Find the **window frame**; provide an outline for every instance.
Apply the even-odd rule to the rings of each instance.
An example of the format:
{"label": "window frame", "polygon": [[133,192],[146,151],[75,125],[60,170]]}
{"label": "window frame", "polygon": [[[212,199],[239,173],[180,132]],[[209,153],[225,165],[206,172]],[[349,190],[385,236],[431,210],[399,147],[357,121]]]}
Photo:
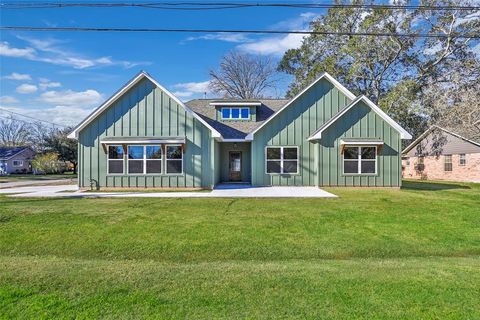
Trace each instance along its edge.
{"label": "window frame", "polygon": [[[298,175],[300,174],[299,170],[300,164],[300,147],[298,146],[266,146],[264,151],[265,161],[265,174],[272,175]],[[297,150],[297,159],[284,159],[284,148],[296,148]],[[283,172],[284,170],[284,164],[283,166],[284,161],[297,161],[296,172],[286,172],[288,173]],[[280,159],[268,159],[267,156],[267,150],[270,148],[280,148]],[[267,166],[268,162],[269,161],[280,161],[280,172],[268,172]]]}
{"label": "window frame", "polygon": [[[125,155],[125,150],[123,150],[123,145],[108,145],[107,148],[107,175],[112,176],[120,176],[125,175],[125,159],[126,153]],[[118,147],[122,148],[122,159],[110,159],[109,156],[110,155],[109,148],[111,147]],[[122,172],[120,173],[110,173],[109,169],[110,165],[110,161],[122,161]]]}
{"label": "window frame", "polygon": [[[165,149],[164,151],[165,157],[164,155],[165,161],[165,166],[164,164],[165,170],[166,171],[162,174],[169,176],[177,176],[184,175],[184,150],[182,144],[166,144],[164,145]],[[181,152],[182,158],[180,159],[168,159],[167,151],[167,147],[170,146],[178,146],[181,148]],[[181,161],[181,172],[179,173],[168,173],[167,170],[168,167],[167,164],[168,161]]]}
{"label": "window frame", "polygon": [[[452,172],[453,170],[453,158],[451,154],[447,155],[444,155],[444,172]],[[447,170],[447,165],[450,165],[450,170]],[[447,159],[449,159],[449,162],[447,162]]]}
{"label": "window frame", "polygon": [[464,154],[459,154],[459,166],[466,166],[467,163],[466,154],[462,153]]}
{"label": "window frame", "polygon": [[[24,164],[23,160],[13,160],[12,162],[12,166],[15,167],[23,167],[24,165]],[[21,164],[16,165],[15,162],[19,162]]]}
{"label": "window frame", "polygon": [[[249,120],[251,119],[251,115],[250,108],[248,107],[222,107],[221,110],[221,120],[229,120],[234,121],[245,120]],[[239,118],[232,118],[232,109],[239,109]],[[242,117],[242,110],[248,110],[248,117],[246,118]],[[224,117],[224,110],[229,110],[229,117]]]}
{"label": "window frame", "polygon": [[[131,176],[155,176],[162,175],[163,173],[164,166],[163,164],[164,154],[163,150],[162,145],[151,145],[153,144],[145,145],[139,145],[133,144],[131,145],[127,145],[127,171],[126,175]],[[140,147],[138,146],[143,147],[143,155],[142,159],[129,159],[128,156],[128,149],[131,147]],[[129,164],[128,166],[129,161],[139,161],[142,160],[143,162],[143,173],[130,173],[129,168]],[[160,149],[161,158],[159,159],[151,159],[147,158],[147,147],[159,147]],[[160,163],[160,173],[147,173],[147,161],[159,161]]]}
{"label": "window frame", "polygon": [[[345,145],[345,148],[357,148],[358,150],[358,154],[357,159],[345,159],[345,154],[346,153],[342,152],[342,175],[345,176],[377,176],[378,174],[378,146],[376,145],[364,145],[360,146],[356,145]],[[368,162],[375,161],[375,172],[373,173],[362,173],[361,167],[363,161],[364,161]],[[345,173],[345,160],[353,162],[353,161],[357,161],[358,162],[357,169],[357,173]],[[361,150],[363,148],[374,148],[375,150],[375,159],[362,159],[362,155]]]}

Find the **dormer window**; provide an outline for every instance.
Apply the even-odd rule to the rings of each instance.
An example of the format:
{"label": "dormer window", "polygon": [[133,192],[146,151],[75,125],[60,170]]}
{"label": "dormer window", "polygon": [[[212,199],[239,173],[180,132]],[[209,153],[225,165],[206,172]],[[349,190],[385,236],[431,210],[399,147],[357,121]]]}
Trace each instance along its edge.
{"label": "dormer window", "polygon": [[222,119],[223,120],[246,120],[250,119],[250,108],[246,107],[222,107],[221,111]]}

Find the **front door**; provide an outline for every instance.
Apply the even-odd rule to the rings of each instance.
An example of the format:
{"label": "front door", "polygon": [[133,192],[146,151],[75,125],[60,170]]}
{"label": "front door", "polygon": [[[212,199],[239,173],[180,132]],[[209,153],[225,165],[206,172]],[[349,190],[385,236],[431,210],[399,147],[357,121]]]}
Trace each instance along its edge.
{"label": "front door", "polygon": [[229,154],[229,180],[232,181],[241,181],[241,166],[242,168],[241,159],[241,155],[242,155],[240,151],[230,151]]}

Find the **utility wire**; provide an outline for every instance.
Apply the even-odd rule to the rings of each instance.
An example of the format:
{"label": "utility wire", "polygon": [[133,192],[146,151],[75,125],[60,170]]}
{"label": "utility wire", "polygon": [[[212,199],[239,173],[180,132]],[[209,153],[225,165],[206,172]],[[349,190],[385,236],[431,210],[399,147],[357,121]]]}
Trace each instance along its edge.
{"label": "utility wire", "polygon": [[[64,127],[65,128],[67,126],[63,125],[57,124],[49,121],[37,119],[30,116],[25,115],[20,113],[14,112],[10,110],[4,108],[0,108],[0,111],[10,112],[9,113],[24,117],[35,120],[36,121],[47,123],[52,125],[60,127]],[[26,122],[25,120],[17,119],[18,120]]]}
{"label": "utility wire", "polygon": [[175,10],[217,10],[247,8],[272,7],[297,8],[318,9],[341,8],[355,8],[376,9],[399,10],[479,10],[480,6],[462,6],[458,5],[444,6],[420,5],[404,5],[364,4],[345,4],[293,3],[289,2],[273,3],[237,2],[160,2],[139,2],[135,3],[119,2],[75,2],[33,2],[29,3],[21,2],[12,2],[0,4],[0,8],[11,9],[32,9],[55,8],[80,7],[110,8],[113,7],[138,7],[154,9]]}
{"label": "utility wire", "polygon": [[81,27],[42,27],[20,26],[0,26],[0,30],[19,31],[52,31],[97,32],[139,32],[184,33],[237,33],[260,34],[293,34],[316,35],[358,36],[397,37],[420,38],[449,38],[453,37],[462,39],[466,38],[473,39],[480,39],[480,33],[468,34],[462,34],[452,35],[447,34],[411,33],[366,32],[345,32],[323,31],[293,30],[255,30],[233,29],[179,29],[157,28],[115,28]]}

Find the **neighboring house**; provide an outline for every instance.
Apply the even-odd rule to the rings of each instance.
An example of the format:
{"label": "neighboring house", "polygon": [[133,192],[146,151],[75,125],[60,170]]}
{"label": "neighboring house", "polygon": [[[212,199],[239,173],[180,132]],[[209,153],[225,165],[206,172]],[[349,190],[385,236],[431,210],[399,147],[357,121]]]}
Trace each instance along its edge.
{"label": "neighboring house", "polygon": [[403,177],[417,179],[445,180],[471,182],[480,182],[480,143],[466,138],[438,126],[432,126],[403,151]]}
{"label": "neighboring house", "polygon": [[31,162],[35,155],[35,152],[29,147],[0,147],[0,174],[25,173],[31,173],[32,169]]}
{"label": "neighboring house", "polygon": [[93,183],[100,187],[197,187],[210,188],[222,182],[241,182],[259,186],[366,186],[397,187],[401,186],[401,139],[412,139],[409,134],[374,104],[364,96],[357,97],[325,72],[292,100],[249,100],[201,99],[183,103],[146,73],[141,72],[79,124],[69,136],[78,139],[79,153],[79,187],[87,188]]}

